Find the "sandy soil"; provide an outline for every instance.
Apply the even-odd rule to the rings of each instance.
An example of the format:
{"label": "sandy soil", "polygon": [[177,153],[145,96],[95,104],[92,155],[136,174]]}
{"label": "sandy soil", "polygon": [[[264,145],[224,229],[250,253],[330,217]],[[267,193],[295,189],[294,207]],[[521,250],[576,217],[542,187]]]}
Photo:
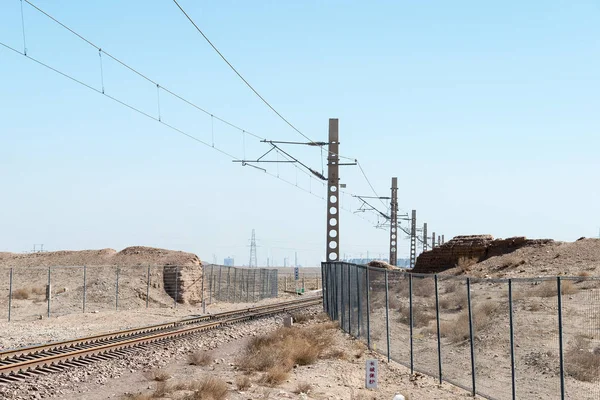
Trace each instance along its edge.
{"label": "sandy soil", "polygon": [[[281,317],[275,317],[251,322],[210,332],[205,335],[163,346],[142,350],[136,355],[95,364],[84,368],[39,378],[18,387],[0,387],[0,395],[10,399],[51,398],[96,400],[113,398],[124,399],[128,394],[149,393],[155,389],[157,383],[147,379],[148,371],[154,371],[158,368],[172,376],[168,383],[190,381],[209,376],[221,378],[229,387],[227,400],[267,399],[390,399],[397,393],[401,393],[414,400],[453,399],[468,397],[468,393],[450,384],[438,385],[434,379],[420,374],[411,375],[407,369],[393,362],[389,364],[380,355],[364,350],[364,345],[357,347],[357,341],[337,330],[332,331],[335,347],[347,355],[342,359],[319,360],[316,364],[296,367],[284,383],[276,387],[268,387],[257,384],[259,375],[251,375],[252,386],[243,393],[236,389],[235,378],[243,373],[236,368],[236,362],[250,337],[269,332],[282,325]],[[379,359],[379,388],[375,390],[364,389],[365,361],[370,358]],[[205,350],[214,349],[215,362],[205,367],[187,365],[187,355],[198,349]],[[295,394],[298,383],[309,383],[312,387],[307,395]],[[164,399],[177,399],[181,394],[176,392]],[[312,314],[319,312],[319,307],[314,307]]]}

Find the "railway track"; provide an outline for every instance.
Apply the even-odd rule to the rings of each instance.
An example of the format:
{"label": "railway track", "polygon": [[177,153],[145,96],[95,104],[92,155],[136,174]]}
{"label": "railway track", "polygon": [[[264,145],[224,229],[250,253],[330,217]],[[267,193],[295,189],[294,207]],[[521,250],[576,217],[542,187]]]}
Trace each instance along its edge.
{"label": "railway track", "polygon": [[173,322],[120,331],[34,346],[0,352],[0,384],[8,384],[22,381],[30,377],[61,371],[67,368],[84,366],[93,362],[123,356],[135,350],[135,348],[173,340],[223,326],[315,305],[321,304],[322,297],[311,298],[284,302],[225,312],[215,314],[190,317]]}

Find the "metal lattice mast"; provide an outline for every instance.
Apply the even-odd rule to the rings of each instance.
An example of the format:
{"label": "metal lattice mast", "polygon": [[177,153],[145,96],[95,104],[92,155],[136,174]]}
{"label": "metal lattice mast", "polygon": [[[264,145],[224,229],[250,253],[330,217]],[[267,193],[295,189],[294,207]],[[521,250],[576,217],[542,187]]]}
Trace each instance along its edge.
{"label": "metal lattice mast", "polygon": [[339,261],[339,256],[339,198],[339,135],[338,127],[339,123],[338,119],[329,119],[329,127],[328,162],[327,215],[327,232],[326,261]]}
{"label": "metal lattice mast", "polygon": [[431,247],[433,250],[436,246],[436,236],[435,232],[432,233],[431,243]]}
{"label": "metal lattice mast", "polygon": [[398,209],[397,190],[397,177],[392,177],[391,197],[390,212],[390,248],[389,263],[394,266],[398,265],[397,264],[397,213]]}
{"label": "metal lattice mast", "polygon": [[428,245],[428,240],[427,227],[427,223],[424,223],[423,228],[423,252],[427,251]]}
{"label": "metal lattice mast", "polygon": [[414,268],[416,261],[416,210],[412,210],[411,226],[410,245],[410,268]]}
{"label": "metal lattice mast", "polygon": [[250,250],[250,257],[249,266],[250,268],[255,267],[256,269],[257,265],[257,255],[256,244],[255,231],[253,228],[252,232]]}

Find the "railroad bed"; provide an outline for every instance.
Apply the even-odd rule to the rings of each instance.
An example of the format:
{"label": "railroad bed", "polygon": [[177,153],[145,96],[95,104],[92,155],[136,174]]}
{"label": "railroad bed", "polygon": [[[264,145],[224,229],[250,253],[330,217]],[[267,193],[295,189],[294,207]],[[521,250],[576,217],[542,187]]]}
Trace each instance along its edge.
{"label": "railroad bed", "polygon": [[200,333],[204,331],[265,316],[286,312],[315,305],[321,304],[323,297],[314,297],[254,307],[208,315],[194,316],[173,322],[120,331],[34,346],[0,352],[0,384],[8,384],[22,381],[30,377],[61,371],[68,368],[85,366],[93,362],[126,355],[140,346],[156,344],[178,339],[186,336]]}

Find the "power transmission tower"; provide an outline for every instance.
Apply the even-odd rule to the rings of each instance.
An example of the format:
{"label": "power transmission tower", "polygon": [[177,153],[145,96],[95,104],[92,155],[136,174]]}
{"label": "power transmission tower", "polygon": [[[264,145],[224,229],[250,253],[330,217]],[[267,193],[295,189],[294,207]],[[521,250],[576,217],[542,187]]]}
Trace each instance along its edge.
{"label": "power transmission tower", "polygon": [[250,250],[250,256],[249,267],[252,268],[252,267],[256,268],[257,266],[257,257],[255,231],[253,228],[252,232]]}
{"label": "power transmission tower", "polygon": [[390,217],[390,248],[389,263],[394,266],[398,265],[397,264],[397,213],[398,209],[397,190],[397,177],[393,177],[392,180],[391,194]]}
{"label": "power transmission tower", "polygon": [[415,266],[416,262],[416,227],[416,210],[412,210],[411,226],[410,245],[410,266],[411,270]]}

